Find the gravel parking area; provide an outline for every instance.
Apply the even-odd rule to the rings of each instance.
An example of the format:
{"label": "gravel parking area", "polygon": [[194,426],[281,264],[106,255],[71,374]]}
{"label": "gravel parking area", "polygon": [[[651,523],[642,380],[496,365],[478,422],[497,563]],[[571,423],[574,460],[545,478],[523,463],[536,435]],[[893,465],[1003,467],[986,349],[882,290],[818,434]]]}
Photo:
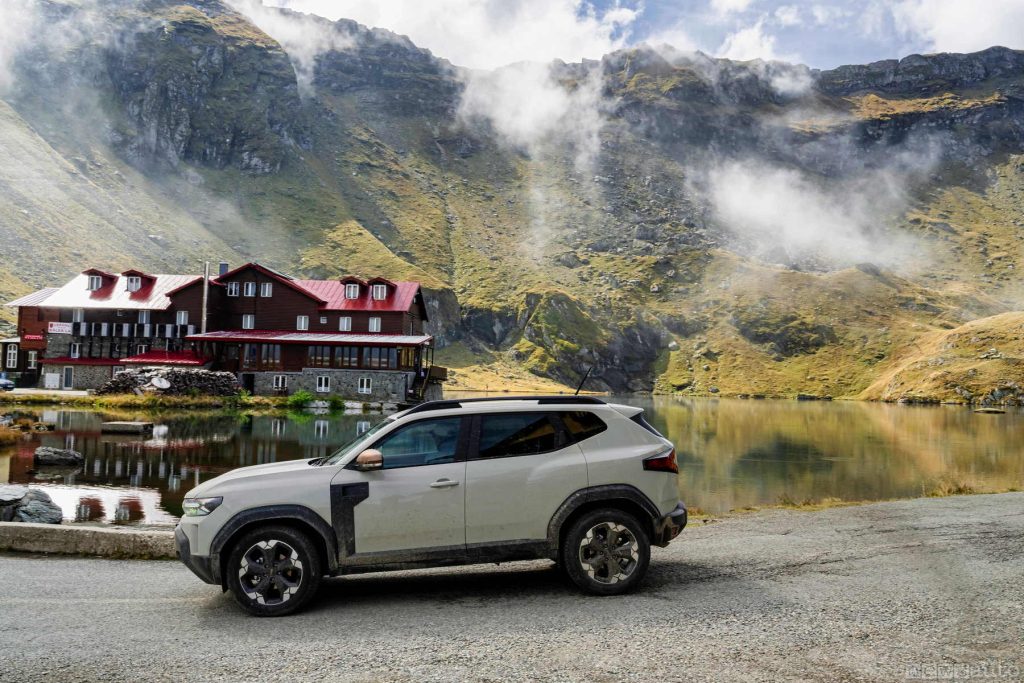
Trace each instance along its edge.
{"label": "gravel parking area", "polygon": [[358,576],[329,580],[313,609],[296,616],[273,620],[248,617],[216,588],[200,583],[179,563],[3,555],[0,564],[0,681],[154,680],[415,681],[486,680],[619,681],[728,681],[1024,680],[1024,493],[879,503],[817,512],[764,511],[691,526],[669,549],[655,549],[646,585],[629,597],[589,598],[569,590],[548,562]]}

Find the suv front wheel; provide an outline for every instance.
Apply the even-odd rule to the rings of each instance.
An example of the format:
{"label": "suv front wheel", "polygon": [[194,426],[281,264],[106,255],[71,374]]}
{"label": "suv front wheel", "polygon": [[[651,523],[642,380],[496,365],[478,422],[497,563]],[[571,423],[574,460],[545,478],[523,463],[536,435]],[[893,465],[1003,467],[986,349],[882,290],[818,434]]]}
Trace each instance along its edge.
{"label": "suv front wheel", "polygon": [[603,508],[586,513],[572,524],[565,536],[561,550],[561,565],[568,576],[578,587],[587,592],[600,595],[614,595],[624,593],[635,587],[642,579],[648,567],[650,556],[650,543],[647,534],[640,523],[633,515],[614,508]]}
{"label": "suv front wheel", "polygon": [[249,612],[258,616],[282,616],[300,610],[317,592],[322,574],[320,558],[316,548],[307,535],[298,530],[284,526],[266,526],[247,532],[233,546],[226,569],[228,584],[236,601]]}

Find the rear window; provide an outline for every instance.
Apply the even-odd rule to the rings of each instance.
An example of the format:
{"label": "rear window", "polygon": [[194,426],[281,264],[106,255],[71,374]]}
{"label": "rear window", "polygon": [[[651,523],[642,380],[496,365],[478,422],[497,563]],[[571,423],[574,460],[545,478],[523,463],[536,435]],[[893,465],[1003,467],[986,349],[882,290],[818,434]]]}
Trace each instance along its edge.
{"label": "rear window", "polygon": [[478,457],[483,459],[491,458],[539,454],[556,450],[560,448],[554,423],[550,419],[548,413],[504,413],[482,415],[480,419],[480,440]]}
{"label": "rear window", "polygon": [[594,413],[586,411],[571,411],[559,413],[570,439],[570,443],[577,443],[601,433],[607,429],[607,425]]}
{"label": "rear window", "polygon": [[653,434],[661,438],[666,438],[656,430],[645,418],[643,411],[633,416],[631,420]]}

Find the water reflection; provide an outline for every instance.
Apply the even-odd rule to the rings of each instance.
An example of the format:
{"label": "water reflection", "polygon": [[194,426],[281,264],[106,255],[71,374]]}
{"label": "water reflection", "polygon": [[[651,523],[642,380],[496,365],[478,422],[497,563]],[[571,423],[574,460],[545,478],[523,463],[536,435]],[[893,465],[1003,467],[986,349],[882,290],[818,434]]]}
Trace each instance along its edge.
{"label": "water reflection", "polygon": [[[978,489],[1024,488],[1024,412],[1011,409],[1006,415],[978,415],[965,408],[900,406],[844,402],[820,403],[627,397],[614,399],[646,408],[650,421],[676,444],[680,463],[680,495],[688,504],[713,513],[789,500],[800,502],[826,499],[869,500],[920,496],[942,482],[963,483]],[[376,418],[361,415],[257,416],[195,415],[135,418],[159,422],[150,437],[100,434],[101,414],[84,411],[44,411],[18,414],[53,425],[53,431],[32,434],[16,446],[0,450],[0,481],[43,485],[70,519],[129,524],[170,524],[180,515],[183,493],[203,481],[236,467],[326,456],[352,437],[369,429]],[[33,471],[33,451],[40,445],[73,448],[85,454],[84,466]]]}
{"label": "water reflection", "polygon": [[982,491],[1024,486],[1024,413],[1015,409],[1003,415],[980,415],[965,408],[949,406],[905,406],[851,402],[811,402],[678,399],[657,397],[644,399],[617,399],[646,408],[652,423],[678,446],[681,496],[689,503],[714,513],[784,501],[803,502],[835,498],[843,500],[880,500],[924,495],[944,483],[963,483]]}
{"label": "water reflection", "polygon": [[[27,483],[44,487],[70,520],[128,524],[173,524],[180,515],[183,494],[199,483],[236,467],[326,456],[365,427],[366,416],[242,416],[208,415],[159,418],[140,416],[135,419],[160,420],[150,436],[100,433],[101,422],[111,418],[90,411],[45,411],[32,413],[21,411],[15,417],[28,417],[54,426],[51,432],[32,433],[14,447],[0,451],[0,482]],[[86,456],[82,467],[33,468],[33,452],[39,445],[74,449]]]}

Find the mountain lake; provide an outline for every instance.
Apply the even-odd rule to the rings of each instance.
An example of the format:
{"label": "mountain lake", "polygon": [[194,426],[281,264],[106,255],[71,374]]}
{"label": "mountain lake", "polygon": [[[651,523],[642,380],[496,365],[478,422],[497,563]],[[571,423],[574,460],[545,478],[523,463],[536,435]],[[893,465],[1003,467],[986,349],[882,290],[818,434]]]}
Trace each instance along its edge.
{"label": "mountain lake", "polygon": [[[680,496],[692,510],[714,515],[756,506],[829,504],[838,501],[884,500],[965,491],[995,491],[1024,488],[1024,408],[1007,408],[1005,414],[979,414],[961,406],[913,406],[855,402],[814,402],[626,396],[607,399],[645,408],[650,422],[677,445]],[[43,487],[63,510],[67,521],[160,526],[177,522],[184,494],[198,483],[237,467],[327,455],[383,418],[379,415],[249,414],[195,413],[146,415],[134,412],[131,417],[156,423],[151,435],[101,434],[101,422],[125,417],[84,410],[0,408],[0,423],[26,419],[52,425],[51,431],[32,432],[15,445],[0,446],[0,482]],[[84,467],[33,471],[33,451],[40,445],[75,449],[85,456]]]}

